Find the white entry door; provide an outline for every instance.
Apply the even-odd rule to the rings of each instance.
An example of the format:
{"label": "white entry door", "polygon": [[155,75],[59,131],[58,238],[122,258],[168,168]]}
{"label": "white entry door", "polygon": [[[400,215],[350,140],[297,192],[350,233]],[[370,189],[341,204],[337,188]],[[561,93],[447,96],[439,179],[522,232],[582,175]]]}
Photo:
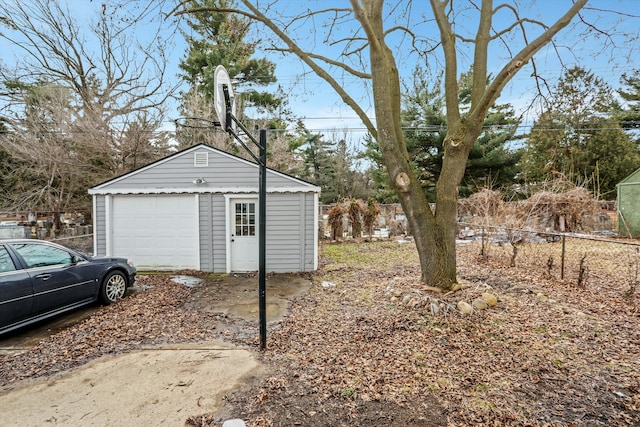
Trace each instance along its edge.
{"label": "white entry door", "polygon": [[237,272],[258,271],[258,222],[257,199],[232,199],[230,205],[231,230],[230,237],[230,267],[232,272]]}

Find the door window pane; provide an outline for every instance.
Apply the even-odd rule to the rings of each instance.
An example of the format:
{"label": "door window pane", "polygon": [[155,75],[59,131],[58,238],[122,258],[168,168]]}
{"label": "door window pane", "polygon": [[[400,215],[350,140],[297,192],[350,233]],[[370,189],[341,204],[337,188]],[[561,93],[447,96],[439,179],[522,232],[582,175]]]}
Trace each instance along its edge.
{"label": "door window pane", "polygon": [[255,236],[255,226],[256,222],[255,203],[235,203],[235,228],[237,236]]}

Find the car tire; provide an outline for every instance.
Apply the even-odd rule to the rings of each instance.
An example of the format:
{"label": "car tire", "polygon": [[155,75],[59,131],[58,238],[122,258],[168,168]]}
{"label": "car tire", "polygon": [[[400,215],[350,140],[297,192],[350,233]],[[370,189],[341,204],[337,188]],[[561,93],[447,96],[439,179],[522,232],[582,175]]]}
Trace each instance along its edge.
{"label": "car tire", "polygon": [[127,285],[127,280],[124,274],[119,271],[112,271],[103,280],[100,290],[100,301],[106,305],[111,304],[124,297]]}

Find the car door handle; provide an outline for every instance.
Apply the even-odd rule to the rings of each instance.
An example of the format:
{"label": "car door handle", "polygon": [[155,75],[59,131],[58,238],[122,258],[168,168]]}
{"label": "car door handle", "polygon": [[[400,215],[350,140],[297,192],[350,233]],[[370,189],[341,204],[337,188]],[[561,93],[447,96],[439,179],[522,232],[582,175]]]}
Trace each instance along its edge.
{"label": "car door handle", "polygon": [[46,273],[44,274],[40,274],[35,276],[35,278],[40,279],[42,279],[44,281],[48,280],[51,276],[51,274],[46,274]]}

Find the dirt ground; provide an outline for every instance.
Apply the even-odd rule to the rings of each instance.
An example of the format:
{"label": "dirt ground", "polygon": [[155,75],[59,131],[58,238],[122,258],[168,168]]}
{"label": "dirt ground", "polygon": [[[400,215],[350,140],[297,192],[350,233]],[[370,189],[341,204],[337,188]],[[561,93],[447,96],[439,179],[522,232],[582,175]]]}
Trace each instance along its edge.
{"label": "dirt ground", "polygon": [[[579,288],[572,279],[562,280],[547,271],[547,252],[522,253],[515,268],[510,265],[511,257],[495,248],[480,257],[478,246],[466,245],[458,248],[459,278],[467,287],[453,294],[435,294],[422,287],[416,248],[403,242],[323,244],[319,270],[308,276],[269,276],[267,298],[268,306],[267,351],[259,351],[256,276],[200,276],[205,282],[195,288],[175,283],[166,276],[140,276],[140,291],[111,306],[101,307],[77,323],[0,356],[0,425],[179,425],[220,427],[225,419],[240,418],[250,427],[419,426],[621,426],[640,426],[640,294],[626,282],[594,269],[587,283]],[[497,296],[497,305],[465,315],[456,308],[461,301],[470,303],[487,291]],[[108,404],[123,393],[122,413]],[[5,408],[11,408],[17,419],[5,419]],[[553,250],[552,244],[536,246],[533,251]],[[198,272],[182,272],[193,277]]]}
{"label": "dirt ground", "polygon": [[223,396],[244,383],[244,379],[259,374],[258,364],[249,351],[218,343],[206,343],[197,345],[162,347],[99,359],[71,372],[54,378],[26,383],[0,395],[0,426],[41,426],[45,425],[86,426],[111,426],[182,425],[189,415],[203,411],[220,411],[220,403]]}
{"label": "dirt ground", "polygon": [[[90,335],[113,317],[108,315],[96,324],[90,321],[113,307],[83,310],[55,322],[50,328],[41,325],[16,335],[0,338],[0,345],[5,351],[0,354],[0,408],[0,426],[16,426],[69,425],[100,426],[183,425],[188,417],[200,413],[216,413],[224,419],[235,418],[232,414],[224,415],[223,399],[229,392],[240,390],[263,376],[264,372],[251,349],[239,347],[221,340],[227,336],[254,337],[257,332],[258,305],[257,300],[257,278],[245,275],[203,277],[203,281],[189,288],[178,310],[196,315],[196,321],[205,323],[204,328],[215,332],[206,338],[219,338],[214,341],[186,343],[138,343],[137,348],[122,354],[107,354],[74,368],[74,361],[63,361],[60,372],[55,373],[55,358],[46,369],[47,353],[66,350],[51,344],[69,335]],[[308,280],[298,276],[280,275],[267,279],[267,320],[271,325],[286,314],[292,298],[305,292],[310,285]],[[115,305],[124,307],[135,301],[153,297],[158,290],[159,277],[140,276],[138,292]],[[34,357],[45,359],[44,373],[36,367],[30,372],[21,372],[20,362]],[[146,306],[151,317],[171,316],[171,310],[153,312],[153,306],[143,301],[135,306]],[[66,342],[68,346],[78,345],[76,338]],[[126,309],[114,312],[126,316]],[[11,374],[25,378],[11,378]]]}

